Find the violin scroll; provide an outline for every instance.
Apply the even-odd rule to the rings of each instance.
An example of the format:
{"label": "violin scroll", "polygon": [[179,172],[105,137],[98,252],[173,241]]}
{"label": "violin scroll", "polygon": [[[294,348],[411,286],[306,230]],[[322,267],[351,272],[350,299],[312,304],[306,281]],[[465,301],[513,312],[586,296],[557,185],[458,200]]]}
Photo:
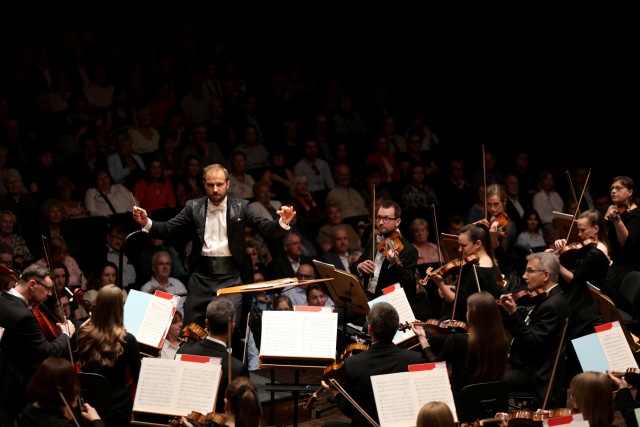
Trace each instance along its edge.
{"label": "violin scroll", "polygon": [[508,225],[508,220],[509,218],[505,211],[501,211],[498,215],[494,216],[491,217],[489,223],[498,222],[498,232],[502,237],[506,236],[506,228]]}

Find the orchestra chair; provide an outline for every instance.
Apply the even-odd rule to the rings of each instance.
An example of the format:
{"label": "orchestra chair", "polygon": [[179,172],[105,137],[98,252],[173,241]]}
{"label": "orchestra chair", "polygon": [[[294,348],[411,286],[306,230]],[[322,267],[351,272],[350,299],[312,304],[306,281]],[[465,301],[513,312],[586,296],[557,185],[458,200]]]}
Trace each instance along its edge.
{"label": "orchestra chair", "polygon": [[111,391],[112,389],[110,381],[102,375],[94,373],[82,372],[77,373],[80,382],[81,394],[85,403],[89,403],[100,414],[108,408],[112,398]]}
{"label": "orchestra chair", "polygon": [[633,308],[633,312],[630,313],[633,321],[638,322],[640,315],[640,311],[638,307],[640,303],[640,271],[632,271],[625,275],[621,283],[619,292],[624,299],[630,303]]}
{"label": "orchestra chair", "polygon": [[481,419],[493,418],[497,412],[508,412],[509,393],[506,382],[502,381],[487,382],[472,384],[466,386],[460,391],[455,399],[456,408],[459,422],[464,422],[471,423]]}

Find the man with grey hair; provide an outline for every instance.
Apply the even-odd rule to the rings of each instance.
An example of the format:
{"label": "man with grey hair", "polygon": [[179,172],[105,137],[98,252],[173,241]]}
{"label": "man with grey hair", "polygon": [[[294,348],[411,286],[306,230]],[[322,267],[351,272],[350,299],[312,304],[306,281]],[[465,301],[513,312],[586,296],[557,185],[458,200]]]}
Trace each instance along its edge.
{"label": "man with grey hair", "polygon": [[151,289],[158,288],[165,292],[180,296],[180,300],[176,309],[184,315],[184,306],[187,290],[184,284],[179,280],[171,276],[171,255],[166,251],[159,251],[152,255],[151,265],[152,275],[151,279],[142,286],[141,292],[149,292]]}
{"label": "man with grey hair", "polygon": [[27,384],[40,363],[48,357],[67,357],[70,339],[76,330],[74,326],[68,319],[65,324],[56,324],[62,333],[58,334],[54,326],[45,330],[41,326],[37,316],[31,308],[37,307],[55,292],[51,269],[37,264],[31,264],[23,272],[15,287],[0,294],[0,350],[4,359],[4,364],[0,389],[0,425],[12,425],[19,412],[28,402],[26,391]]}
{"label": "man with grey hair", "polygon": [[[368,322],[368,329],[372,342],[367,351],[359,353],[345,359],[344,364],[345,373],[343,386],[345,390],[365,412],[371,416],[375,421],[379,422],[371,380],[371,376],[402,372],[407,372],[409,365],[423,363],[423,358],[421,353],[401,348],[395,345],[392,341],[399,327],[399,316],[395,308],[387,302],[378,302],[372,306],[367,316]],[[325,391],[333,395],[341,412],[352,419],[352,424],[369,425],[365,417],[340,393],[323,380],[322,385]]]}
{"label": "man with grey hair", "polygon": [[199,341],[182,344],[176,354],[188,354],[221,358],[222,367],[220,387],[218,391],[215,412],[224,413],[224,400],[226,391],[229,381],[228,375],[229,369],[229,361],[231,361],[231,374],[233,379],[239,376],[249,377],[249,373],[247,365],[236,358],[230,356],[228,346],[230,337],[229,334],[235,327],[236,312],[233,303],[227,298],[223,296],[219,297],[215,297],[208,305],[206,309],[206,318],[205,323],[208,330],[207,336]]}
{"label": "man with grey hair", "polygon": [[[518,391],[533,392],[535,399],[534,406],[538,407],[544,402],[557,354],[565,325],[565,319],[569,319],[569,303],[558,283],[560,264],[558,256],[550,251],[528,254],[526,267],[523,277],[529,291],[543,292],[547,296],[531,308],[517,307],[516,302],[510,293],[501,297],[501,306],[506,313],[505,326],[513,337],[510,352],[509,364],[505,378],[510,391]],[[547,407],[561,407],[566,401],[561,386],[564,380],[561,375],[555,375],[550,391]]]}

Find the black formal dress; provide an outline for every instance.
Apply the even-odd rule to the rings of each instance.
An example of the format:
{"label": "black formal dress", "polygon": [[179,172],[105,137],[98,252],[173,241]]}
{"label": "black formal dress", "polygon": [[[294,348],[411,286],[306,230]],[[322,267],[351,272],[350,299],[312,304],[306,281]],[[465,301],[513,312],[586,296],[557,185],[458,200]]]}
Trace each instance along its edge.
{"label": "black formal dress", "polygon": [[[19,427],[39,427],[43,426],[52,427],[76,427],[74,420],[66,418],[66,417],[59,409],[53,408],[39,408],[30,403],[22,412],[19,419]],[[82,425],[90,427],[104,427],[106,423],[102,420],[95,420],[90,423],[83,423],[83,420],[79,419],[78,421]]]}

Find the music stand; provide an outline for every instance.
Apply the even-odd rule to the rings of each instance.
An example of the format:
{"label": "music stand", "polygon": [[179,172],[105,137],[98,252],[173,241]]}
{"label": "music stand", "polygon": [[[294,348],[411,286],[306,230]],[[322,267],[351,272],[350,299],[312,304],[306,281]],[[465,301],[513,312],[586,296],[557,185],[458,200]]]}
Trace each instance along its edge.
{"label": "music stand", "polygon": [[450,260],[454,260],[460,257],[458,252],[459,246],[458,239],[458,235],[449,234],[445,233],[441,233],[442,240],[441,243],[444,250]]}
{"label": "music stand", "polygon": [[618,321],[624,333],[626,339],[634,355],[640,354],[640,346],[639,339],[629,331],[624,321],[617,308],[610,298],[602,293],[600,289],[587,281],[587,286],[588,284],[590,294],[596,303],[605,323],[610,323],[614,321]]}
{"label": "music stand", "polygon": [[[554,218],[554,222],[558,230],[560,238],[567,239],[567,243],[579,242],[581,241],[579,237],[578,232],[577,220],[573,220],[573,215],[571,215],[555,211],[553,211]],[[571,235],[567,238],[570,229],[571,227]],[[572,220],[574,221],[572,229],[571,225]]]}
{"label": "music stand", "polygon": [[343,322],[343,334],[341,340],[341,348],[345,348],[345,343],[347,335],[347,317],[349,310],[366,316],[369,312],[368,298],[357,277],[343,270],[336,269],[335,265],[322,262],[314,259],[313,261],[322,279],[328,280],[325,284],[328,291],[336,306],[340,307],[344,307]]}

